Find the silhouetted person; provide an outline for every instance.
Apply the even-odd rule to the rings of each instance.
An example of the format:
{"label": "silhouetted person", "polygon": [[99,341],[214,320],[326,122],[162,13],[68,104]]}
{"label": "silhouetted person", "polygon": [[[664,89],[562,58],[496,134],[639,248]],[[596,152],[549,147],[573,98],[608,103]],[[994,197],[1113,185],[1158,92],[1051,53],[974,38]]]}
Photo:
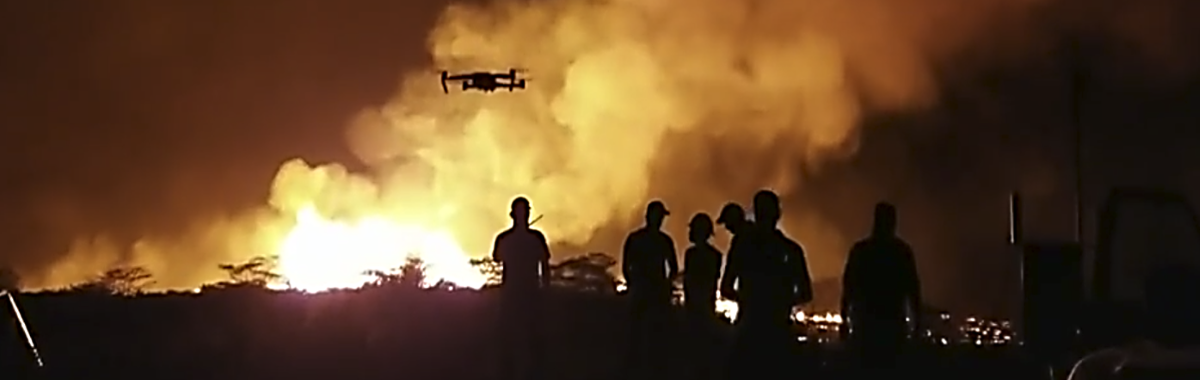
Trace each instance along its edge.
{"label": "silhouetted person", "polygon": [[1069,375],[1069,380],[1107,380],[1149,378],[1154,379],[1200,379],[1200,327],[1197,323],[1200,318],[1200,309],[1196,304],[1195,292],[1200,288],[1200,271],[1184,262],[1158,266],[1147,275],[1144,288],[1147,319],[1140,323],[1146,328],[1141,338],[1127,345],[1100,350],[1085,357],[1077,362]]}
{"label": "silhouetted person", "polygon": [[740,232],[745,232],[751,227],[751,223],[746,217],[744,209],[736,203],[730,202],[723,206],[716,222],[721,225],[729,232],[735,236]]}
{"label": "silhouetted person", "polygon": [[749,237],[752,226],[742,206],[731,202],[721,207],[721,214],[716,219],[716,223],[721,224],[730,235],[730,250],[725,256],[725,271],[726,275],[721,277],[721,282],[718,288],[723,296],[731,300],[737,301],[736,290],[733,285],[736,279],[726,276],[730,271],[730,262],[733,258],[743,254],[733,253],[745,251],[749,246],[745,242]]}
{"label": "silhouetted person", "polygon": [[870,236],[856,243],[851,250],[847,259],[843,276],[842,314],[850,320],[852,332],[848,337],[852,346],[859,352],[866,365],[889,366],[899,353],[907,339],[909,331],[907,319],[911,311],[914,320],[919,321],[919,311],[921,307],[921,290],[913,253],[911,247],[896,235],[897,223],[897,212],[892,204],[880,203],[875,206],[873,229]]}
{"label": "silhouetted person", "polygon": [[670,309],[672,282],[678,272],[674,240],[660,229],[669,213],[662,201],[651,201],[647,207],[645,217],[645,226],[631,233],[625,241],[623,249],[622,269],[628,288],[631,305],[631,318],[630,355],[635,363],[651,352],[658,351],[651,347],[661,343],[661,336],[666,324]]}
{"label": "silhouetted person", "polygon": [[502,301],[502,324],[500,328],[505,336],[507,345],[504,349],[505,375],[521,378],[530,377],[516,375],[518,356],[525,356],[527,360],[526,372],[535,371],[540,364],[541,344],[538,332],[540,312],[540,292],[549,285],[549,263],[550,253],[546,237],[539,231],[529,227],[530,203],[525,197],[518,197],[512,201],[510,215],[513,221],[512,227],[502,232],[496,237],[493,250],[493,259],[502,265],[502,282],[500,286]]}
{"label": "silhouetted person", "polygon": [[801,246],[777,228],[781,215],[780,199],[774,192],[763,190],[755,194],[754,201],[755,222],[746,232],[735,234],[728,256],[724,275],[721,282],[721,291],[723,295],[738,302],[737,333],[730,376],[737,378],[761,378],[767,374],[775,373],[781,376],[785,375],[787,356],[796,342],[790,328],[793,307],[811,301],[813,296],[805,255]]}
{"label": "silhouetted person", "polygon": [[716,296],[720,275],[722,256],[721,252],[711,244],[710,240],[713,235],[714,224],[710,217],[704,213],[697,213],[690,222],[689,239],[692,245],[685,251],[684,274],[685,307],[691,320],[696,323],[698,327],[707,328],[715,314]]}

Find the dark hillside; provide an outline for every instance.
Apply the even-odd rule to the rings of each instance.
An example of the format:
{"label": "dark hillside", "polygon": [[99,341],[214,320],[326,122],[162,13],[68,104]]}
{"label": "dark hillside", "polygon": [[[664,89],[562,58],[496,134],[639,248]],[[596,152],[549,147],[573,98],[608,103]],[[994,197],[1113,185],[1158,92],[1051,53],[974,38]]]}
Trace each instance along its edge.
{"label": "dark hillside", "polygon": [[[398,287],[379,287],[308,295],[245,287],[192,293],[179,293],[123,297],[80,291],[21,295],[19,299],[46,366],[41,375],[61,379],[97,378],[154,379],[252,379],[273,378],[302,379],[495,379],[499,351],[493,323],[497,309],[495,291],[422,290]],[[550,376],[554,379],[623,379],[621,367],[627,321],[622,297],[559,290],[551,296],[544,312]],[[689,347],[685,339],[680,339],[663,359],[679,369],[702,361],[681,356]],[[973,350],[955,353],[959,358],[941,354],[934,357],[937,363],[976,363],[987,352]],[[814,345],[804,349],[808,358],[834,358],[830,347]],[[724,354],[719,350],[708,353],[702,362],[719,365]],[[941,364],[939,374],[954,367]],[[975,371],[975,365],[955,371]],[[797,356],[797,366],[807,361]]]}

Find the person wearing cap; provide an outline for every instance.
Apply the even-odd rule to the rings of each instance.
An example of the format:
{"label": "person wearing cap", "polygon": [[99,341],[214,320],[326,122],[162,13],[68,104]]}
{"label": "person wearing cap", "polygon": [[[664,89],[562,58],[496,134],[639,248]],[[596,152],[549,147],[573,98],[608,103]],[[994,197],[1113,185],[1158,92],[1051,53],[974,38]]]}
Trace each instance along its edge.
{"label": "person wearing cap", "polygon": [[632,361],[638,361],[654,350],[650,349],[651,344],[659,343],[655,336],[663,330],[670,309],[672,282],[678,272],[675,244],[672,238],[661,230],[665,219],[670,213],[662,202],[655,200],[647,205],[645,216],[645,225],[629,234],[624,243],[622,258],[622,272],[627,284],[631,305],[631,321],[632,325],[630,338]]}
{"label": "person wearing cap", "polygon": [[684,290],[684,304],[691,340],[689,357],[697,359],[691,361],[690,369],[693,374],[707,374],[712,372],[711,353],[714,341],[714,329],[716,320],[716,295],[722,261],[722,252],[712,245],[710,241],[713,235],[714,223],[708,214],[702,212],[694,215],[689,224],[689,240],[692,244],[685,250],[684,257],[683,286]]}
{"label": "person wearing cap", "polygon": [[721,276],[719,287],[721,297],[737,302],[739,298],[735,284],[736,276],[729,275],[730,265],[737,257],[742,256],[749,247],[747,243],[752,224],[747,218],[743,207],[733,201],[723,206],[717,220],[731,235],[730,246],[725,259],[725,275]]}
{"label": "person wearing cap", "polygon": [[512,227],[496,235],[492,252],[493,260],[502,265],[502,280],[500,289],[503,319],[500,327],[508,341],[504,363],[508,376],[524,377],[515,375],[517,356],[524,354],[529,363],[527,372],[538,368],[537,360],[540,356],[540,339],[537,334],[540,300],[539,293],[549,286],[549,266],[550,252],[546,238],[543,233],[530,227],[530,203],[525,197],[518,197],[512,201],[510,215],[513,222]]}
{"label": "person wearing cap", "polygon": [[755,219],[750,230],[737,235],[729,256],[722,281],[722,292],[732,291],[738,302],[737,335],[733,352],[732,375],[737,378],[761,378],[773,372],[784,375],[789,351],[795,342],[790,327],[793,307],[810,302],[813,297],[810,277],[803,248],[777,228],[782,214],[778,195],[768,190],[762,190],[755,194],[753,202]]}
{"label": "person wearing cap", "polygon": [[723,206],[716,222],[721,225],[730,233],[735,235],[746,230],[751,225],[746,217],[744,209],[738,203],[730,202]]}
{"label": "person wearing cap", "polygon": [[713,235],[714,224],[707,213],[697,213],[692,219],[689,225],[689,240],[692,245],[686,249],[684,256],[684,297],[685,309],[695,322],[704,327],[715,315],[716,295],[721,266],[722,254],[710,241]]}

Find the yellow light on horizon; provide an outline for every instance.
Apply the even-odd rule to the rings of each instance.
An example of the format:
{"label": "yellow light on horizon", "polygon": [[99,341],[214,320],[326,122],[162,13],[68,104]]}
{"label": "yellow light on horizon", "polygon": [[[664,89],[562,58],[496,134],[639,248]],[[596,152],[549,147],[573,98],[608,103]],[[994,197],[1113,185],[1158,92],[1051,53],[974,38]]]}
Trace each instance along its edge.
{"label": "yellow light on horizon", "polygon": [[309,292],[337,289],[358,288],[374,279],[367,271],[386,271],[402,266],[411,256],[420,259],[424,263],[425,287],[441,281],[453,282],[457,287],[480,288],[486,281],[486,277],[470,265],[469,257],[449,233],[396,222],[380,217],[369,217],[349,222],[331,220],[322,216],[312,205],[301,209],[296,216],[296,223],[283,240],[279,249],[279,271],[288,281],[287,287]]}

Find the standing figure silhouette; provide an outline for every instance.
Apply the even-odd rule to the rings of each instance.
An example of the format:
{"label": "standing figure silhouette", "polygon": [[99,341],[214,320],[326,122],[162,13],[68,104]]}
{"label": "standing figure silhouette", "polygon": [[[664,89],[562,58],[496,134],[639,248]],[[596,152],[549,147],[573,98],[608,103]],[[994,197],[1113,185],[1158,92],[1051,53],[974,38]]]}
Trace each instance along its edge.
{"label": "standing figure silhouette", "polygon": [[843,333],[866,367],[891,368],[909,335],[908,314],[914,314],[912,319],[919,322],[919,311],[921,307],[920,283],[911,246],[896,235],[897,223],[897,212],[892,204],[880,203],[875,206],[874,226],[870,236],[856,243],[848,255],[843,277],[842,314],[849,319],[849,334]]}
{"label": "standing figure silhouette", "polygon": [[713,235],[713,221],[706,213],[697,213],[690,222],[689,241],[693,244],[685,251],[684,272],[684,294],[685,308],[694,326],[700,328],[697,332],[706,333],[715,315],[717,290],[719,281],[722,258],[722,253],[709,242]]}
{"label": "standing figure silhouette", "polygon": [[650,353],[660,353],[664,340],[664,331],[668,325],[671,298],[672,282],[678,272],[678,268],[674,240],[661,229],[665,220],[670,213],[661,201],[652,201],[647,206],[644,226],[630,233],[624,243],[622,261],[622,270],[628,286],[631,311],[631,319],[629,359],[630,369],[639,372],[647,369],[652,376],[662,370],[661,363],[651,360]]}
{"label": "standing figure silhouette", "polygon": [[796,342],[790,328],[793,307],[811,301],[813,296],[805,255],[801,246],[778,229],[777,225],[782,215],[778,195],[768,190],[761,190],[753,197],[755,219],[749,231],[734,235],[721,284],[722,294],[738,303],[737,330],[730,370],[730,378],[762,378],[766,376],[786,377],[788,355]]}
{"label": "standing figure silhouette", "polygon": [[513,223],[511,228],[500,233],[495,239],[492,255],[494,260],[502,265],[502,282],[500,286],[502,316],[500,330],[505,344],[503,356],[504,375],[511,379],[540,378],[542,347],[541,337],[539,333],[541,308],[541,292],[549,285],[549,264],[550,252],[546,238],[543,233],[529,227],[530,203],[525,197],[518,197],[512,201],[510,214]]}
{"label": "standing figure silhouette", "polygon": [[690,222],[689,239],[692,245],[685,250],[683,279],[684,293],[684,302],[691,340],[687,354],[691,369],[702,378],[713,370],[711,353],[714,347],[717,291],[722,261],[722,253],[710,243],[714,228],[712,219],[706,213],[697,213]]}

